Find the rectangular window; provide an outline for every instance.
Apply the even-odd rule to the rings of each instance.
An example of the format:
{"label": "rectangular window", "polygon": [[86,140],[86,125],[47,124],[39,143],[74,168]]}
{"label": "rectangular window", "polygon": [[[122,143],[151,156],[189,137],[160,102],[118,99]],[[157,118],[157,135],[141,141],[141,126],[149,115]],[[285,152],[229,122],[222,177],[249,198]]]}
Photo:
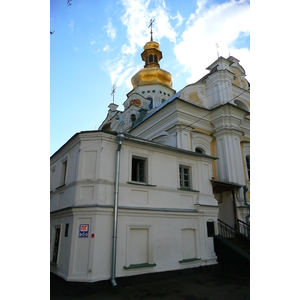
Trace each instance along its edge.
{"label": "rectangular window", "polygon": [[246,161],[247,167],[248,177],[250,181],[250,156],[246,156]]}
{"label": "rectangular window", "polygon": [[50,191],[52,191],[54,189],[55,185],[55,169],[54,167],[51,171],[50,184]]}
{"label": "rectangular window", "polygon": [[62,185],[66,184],[67,172],[67,160],[65,160],[62,164],[61,174],[61,178],[60,185]]}
{"label": "rectangular window", "polygon": [[65,237],[68,237],[69,223],[66,223],[65,230]]}
{"label": "rectangular window", "polygon": [[134,181],[138,182],[142,182],[146,183],[147,180],[146,175],[146,167],[147,169],[146,159],[136,157],[132,157],[132,176],[131,180]]}
{"label": "rectangular window", "polygon": [[208,237],[213,237],[215,236],[214,223],[215,222],[207,222],[207,233]]}
{"label": "rectangular window", "polygon": [[191,180],[190,167],[180,165],[179,168],[180,185],[180,189],[181,188],[191,189]]}
{"label": "rectangular window", "polygon": [[60,232],[60,228],[56,228],[55,231],[55,239],[54,244],[53,257],[52,261],[53,263],[57,263],[58,254],[59,244]]}

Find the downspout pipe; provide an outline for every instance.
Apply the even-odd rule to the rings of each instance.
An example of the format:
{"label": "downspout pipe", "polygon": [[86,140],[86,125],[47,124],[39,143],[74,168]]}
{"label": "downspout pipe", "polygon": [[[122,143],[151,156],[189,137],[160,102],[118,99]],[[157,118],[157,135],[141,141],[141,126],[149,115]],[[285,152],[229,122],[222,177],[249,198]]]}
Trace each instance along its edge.
{"label": "downspout pipe", "polygon": [[112,248],[112,253],[111,274],[111,282],[113,286],[114,287],[118,286],[117,285],[115,278],[116,270],[116,259],[117,237],[117,233],[118,215],[118,211],[119,189],[119,184],[120,162],[120,153],[124,136],[123,134],[119,134],[117,135],[118,141],[118,146],[116,152],[116,162],[115,177],[115,181],[114,202],[114,214],[113,227]]}
{"label": "downspout pipe", "polygon": [[247,195],[248,187],[246,185],[243,187],[244,197],[244,203],[249,209],[249,213],[246,217],[246,223],[249,224],[250,212],[250,205],[247,200]]}

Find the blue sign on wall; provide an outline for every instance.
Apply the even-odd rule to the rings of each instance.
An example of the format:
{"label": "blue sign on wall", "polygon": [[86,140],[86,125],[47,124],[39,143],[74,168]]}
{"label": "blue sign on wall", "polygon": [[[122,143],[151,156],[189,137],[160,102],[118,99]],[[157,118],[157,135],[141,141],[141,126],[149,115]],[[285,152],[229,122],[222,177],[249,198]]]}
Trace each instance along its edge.
{"label": "blue sign on wall", "polygon": [[79,231],[79,237],[82,238],[87,238],[88,236],[89,229],[89,225],[87,224],[80,224]]}

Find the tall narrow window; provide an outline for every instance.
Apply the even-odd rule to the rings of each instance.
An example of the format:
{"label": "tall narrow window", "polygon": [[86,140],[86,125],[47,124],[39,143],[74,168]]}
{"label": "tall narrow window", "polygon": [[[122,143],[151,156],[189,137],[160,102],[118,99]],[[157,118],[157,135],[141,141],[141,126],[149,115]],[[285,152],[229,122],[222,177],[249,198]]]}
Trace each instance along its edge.
{"label": "tall narrow window", "polygon": [[153,62],[153,55],[151,53],[149,56],[149,62]]}
{"label": "tall narrow window", "polygon": [[154,55],[154,62],[158,63],[157,62],[157,55]]}
{"label": "tall narrow window", "polygon": [[66,184],[67,167],[67,166],[67,160],[62,163],[61,176],[61,180],[60,185],[62,185]]}
{"label": "tall narrow window", "polygon": [[185,188],[189,189],[191,188],[190,167],[188,167],[180,165],[179,168],[180,184],[180,188]]}
{"label": "tall narrow window", "polygon": [[52,261],[53,263],[57,263],[58,254],[59,244],[60,232],[60,228],[56,228],[55,231],[55,238],[54,245],[53,256]]}
{"label": "tall narrow window", "polygon": [[246,156],[246,160],[247,170],[249,181],[250,179],[250,156]]}
{"label": "tall narrow window", "polygon": [[143,182],[147,183],[146,182],[146,159],[134,157],[132,159],[132,181]]}
{"label": "tall narrow window", "polygon": [[215,233],[214,226],[214,222],[207,222],[207,236],[210,237],[214,237]]}
{"label": "tall narrow window", "polygon": [[153,107],[153,101],[152,97],[148,97],[147,99],[151,101],[149,105],[149,109],[152,109]]}
{"label": "tall narrow window", "polygon": [[65,237],[68,237],[69,225],[69,223],[66,223],[65,228]]}
{"label": "tall narrow window", "polygon": [[51,192],[54,188],[55,184],[55,169],[54,167],[51,171],[50,184],[50,190]]}

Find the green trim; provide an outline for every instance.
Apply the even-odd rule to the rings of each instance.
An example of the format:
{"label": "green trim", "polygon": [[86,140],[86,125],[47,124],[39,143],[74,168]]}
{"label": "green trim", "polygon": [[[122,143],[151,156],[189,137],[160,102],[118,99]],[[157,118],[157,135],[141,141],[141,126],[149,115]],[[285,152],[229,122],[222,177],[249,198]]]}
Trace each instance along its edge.
{"label": "green trim", "polygon": [[192,258],[188,259],[184,259],[178,262],[181,263],[185,263],[197,261],[201,260],[201,258]]}
{"label": "green trim", "polygon": [[153,267],[157,265],[155,263],[151,264],[147,263],[142,263],[140,264],[132,264],[128,266],[123,266],[123,267],[125,270],[138,268]]}
{"label": "green trim", "polygon": [[178,188],[178,190],[186,191],[193,192],[198,192],[196,193],[200,192],[200,191],[187,188]]}
{"label": "green trim", "polygon": [[153,185],[142,182],[133,182],[129,181],[131,182],[127,182],[127,184],[137,185],[142,186],[146,186],[155,187],[158,185]]}

